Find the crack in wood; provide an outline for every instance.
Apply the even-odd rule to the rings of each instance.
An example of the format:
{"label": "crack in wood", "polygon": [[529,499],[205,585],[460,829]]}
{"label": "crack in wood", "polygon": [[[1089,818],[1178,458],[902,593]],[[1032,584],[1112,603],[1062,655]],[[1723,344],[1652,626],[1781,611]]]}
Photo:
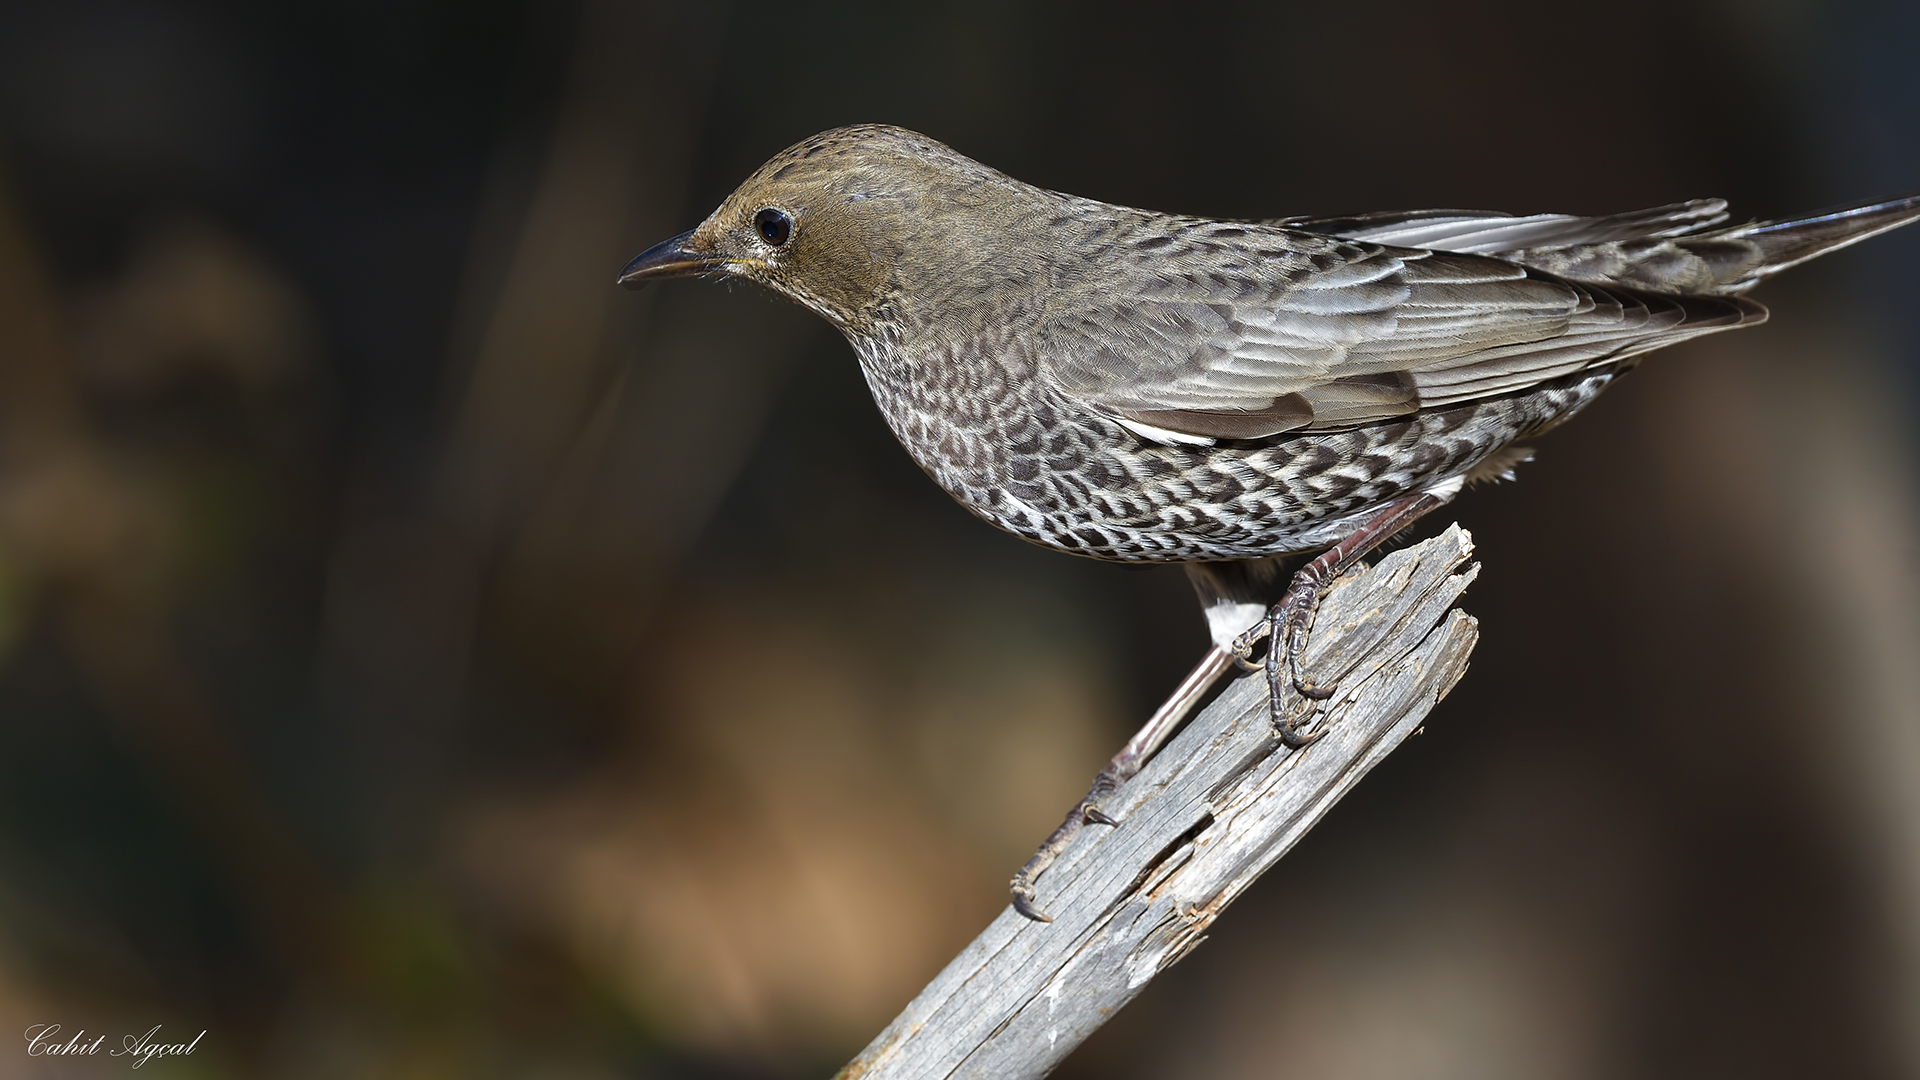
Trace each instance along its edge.
{"label": "crack in wood", "polygon": [[1263,676],[1252,675],[1227,685],[1111,802],[1122,827],[1084,831],[1048,872],[1050,924],[1033,924],[1007,908],[839,1075],[844,1080],[1018,1079],[1042,1077],[1158,974],[1192,952],[1227,905],[1273,864],[1372,768],[1424,722],[1429,711],[1459,680],[1478,635],[1476,621],[1452,606],[1477,573],[1468,534],[1454,526],[1426,542],[1395,552],[1335,583],[1321,607],[1307,655],[1313,670],[1339,673],[1340,694],[1322,705],[1326,735],[1305,750],[1287,751],[1271,733]]}

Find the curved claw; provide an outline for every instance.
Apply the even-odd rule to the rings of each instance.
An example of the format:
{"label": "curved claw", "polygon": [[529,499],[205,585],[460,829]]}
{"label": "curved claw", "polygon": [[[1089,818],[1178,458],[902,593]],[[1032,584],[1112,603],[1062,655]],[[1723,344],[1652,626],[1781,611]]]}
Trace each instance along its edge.
{"label": "curved claw", "polygon": [[1025,868],[1017,873],[1011,883],[1011,904],[1018,913],[1029,920],[1042,923],[1050,923],[1054,919],[1036,906],[1033,887],[1026,879]]}
{"label": "curved claw", "polygon": [[1305,698],[1316,701],[1321,701],[1332,697],[1337,691],[1337,685],[1322,686],[1295,680],[1295,689]]}
{"label": "curved claw", "polygon": [[[1342,574],[1383,541],[1451,497],[1435,489],[1402,496],[1368,517],[1360,527],[1295,572],[1280,601],[1269,612],[1267,618],[1235,639],[1233,645],[1236,656],[1249,655],[1251,644],[1263,636],[1269,639],[1264,661],[1269,687],[1271,720],[1285,746],[1297,749],[1311,744],[1327,731],[1324,726],[1311,734],[1302,734],[1312,714],[1312,702],[1330,699],[1338,688],[1332,684],[1323,686],[1308,680],[1302,670],[1302,657],[1325,590]],[[1290,684],[1308,706],[1290,718],[1282,708],[1283,689]]]}
{"label": "curved claw", "polygon": [[1298,652],[1292,652],[1289,657],[1290,676],[1294,687],[1302,697],[1315,701],[1327,700],[1337,692],[1337,684],[1320,685],[1309,681],[1300,667]]}
{"label": "curved claw", "polygon": [[1142,763],[1161,747],[1187,714],[1226,670],[1225,649],[1216,644],[1174,693],[1097,775],[1089,791],[1010,881],[1011,905],[1024,917],[1037,922],[1053,921],[1035,902],[1034,882],[1045,872],[1088,823],[1116,827],[1121,821],[1097,805],[1139,772]]}
{"label": "curved claw", "polygon": [[1281,727],[1278,732],[1282,745],[1295,750],[1303,749],[1314,744],[1327,733],[1327,729],[1322,728],[1305,735],[1299,734],[1299,729],[1292,727]]}
{"label": "curved claw", "polygon": [[1310,707],[1284,719],[1277,717],[1273,720],[1276,733],[1283,745],[1294,750],[1302,749],[1313,744],[1326,735],[1329,729],[1324,726],[1309,732],[1305,730],[1312,723],[1313,711]]}
{"label": "curved claw", "polygon": [[1262,618],[1235,638],[1227,649],[1239,670],[1250,672],[1261,669],[1261,662],[1253,660],[1253,647],[1269,636],[1271,625],[1270,618]]}
{"label": "curved claw", "polygon": [[1114,785],[1097,780],[1094,788],[1010,881],[1011,903],[1015,910],[1028,919],[1038,922],[1052,922],[1052,918],[1036,905],[1034,882],[1053,862],[1085,824],[1089,823],[1116,827],[1120,821],[1095,806],[1093,800],[1111,792]]}
{"label": "curved claw", "polygon": [[[1309,734],[1303,733],[1314,717],[1313,702],[1330,697],[1335,690],[1331,686],[1323,688],[1307,682],[1300,668],[1300,654],[1304,648],[1305,629],[1297,623],[1282,630],[1278,625],[1294,614],[1283,604],[1275,607],[1271,621],[1276,624],[1265,665],[1269,686],[1270,720],[1283,745],[1296,750],[1309,746],[1323,736],[1327,729],[1323,727]],[[1289,709],[1283,707],[1283,688],[1290,685],[1301,695],[1300,707]],[[1275,651],[1284,646],[1284,661]]]}
{"label": "curved claw", "polygon": [[1306,648],[1307,639],[1320,598],[1319,591],[1316,587],[1301,600],[1290,597],[1276,607],[1273,622],[1286,624],[1284,632],[1277,625],[1273,632],[1275,642],[1284,642],[1285,656],[1288,677],[1295,690],[1309,700],[1325,700],[1335,693],[1336,687],[1332,685],[1324,686],[1310,682],[1302,668],[1302,657]]}

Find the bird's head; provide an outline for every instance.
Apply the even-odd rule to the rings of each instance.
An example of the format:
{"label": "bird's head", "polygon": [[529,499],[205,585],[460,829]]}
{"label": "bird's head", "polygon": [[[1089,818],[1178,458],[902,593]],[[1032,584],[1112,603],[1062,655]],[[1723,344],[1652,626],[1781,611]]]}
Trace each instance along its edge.
{"label": "bird's head", "polygon": [[902,262],[968,264],[968,250],[986,244],[1007,190],[1025,187],[927,137],[895,127],[864,125],[831,130],[803,141],[770,159],[695,229],[649,248],[626,266],[617,280],[631,289],[661,278],[719,273],[760,283],[822,314],[845,329],[860,329],[894,290]]}

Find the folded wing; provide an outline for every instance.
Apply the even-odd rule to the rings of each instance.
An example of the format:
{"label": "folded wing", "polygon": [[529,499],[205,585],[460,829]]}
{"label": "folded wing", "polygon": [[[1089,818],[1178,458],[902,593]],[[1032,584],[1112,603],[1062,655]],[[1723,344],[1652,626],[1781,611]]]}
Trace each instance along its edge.
{"label": "folded wing", "polygon": [[[1570,281],[1502,259],[1325,237],[1274,227],[1188,221],[1169,243],[1165,226],[1141,231],[1159,275],[1143,295],[1103,302],[1082,297],[1043,330],[1042,353],[1056,387],[1158,441],[1256,439],[1291,430],[1344,427],[1518,390],[1704,333],[1764,318],[1764,309],[1745,300],[1664,297]],[[1487,243],[1497,220],[1505,238],[1604,234],[1605,226],[1569,224],[1582,219],[1490,219],[1431,213],[1369,218],[1369,231],[1432,238],[1447,228],[1456,241],[1478,235]],[[1645,213],[1636,228],[1681,228],[1680,220],[1706,220],[1720,209],[1705,203]]]}

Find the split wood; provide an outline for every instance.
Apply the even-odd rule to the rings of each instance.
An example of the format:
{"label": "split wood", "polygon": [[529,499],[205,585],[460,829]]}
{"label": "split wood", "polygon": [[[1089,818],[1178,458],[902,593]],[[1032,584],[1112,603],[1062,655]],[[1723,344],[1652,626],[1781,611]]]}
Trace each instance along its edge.
{"label": "split wood", "polygon": [[1159,974],[1197,946],[1226,906],[1286,853],[1359,779],[1411,734],[1464,673],[1477,637],[1477,622],[1452,605],[1477,574],[1470,536],[1456,525],[1429,540],[1347,574],[1332,586],[1318,613],[1303,661],[1315,682],[1338,684],[1337,693],[1318,707],[1327,735],[1300,751],[1283,748],[1270,726],[1264,674],[1254,673],[1232,683],[1104,806],[1118,827],[1089,826],[1039,881],[1038,900],[1055,922],[1033,923],[1008,908],[954,959],[839,1076],[838,1080],[1018,1079],[1043,1077]]}

